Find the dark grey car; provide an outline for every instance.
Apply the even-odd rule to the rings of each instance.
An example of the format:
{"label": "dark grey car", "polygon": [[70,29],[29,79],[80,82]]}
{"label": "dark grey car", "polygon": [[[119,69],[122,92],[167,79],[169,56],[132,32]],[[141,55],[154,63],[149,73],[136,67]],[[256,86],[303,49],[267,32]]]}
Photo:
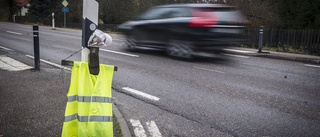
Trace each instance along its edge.
{"label": "dark grey car", "polygon": [[232,6],[216,4],[175,4],[171,5],[164,5],[155,7],[147,11],[133,20],[124,23],[118,26],[119,29],[123,30],[126,36],[126,45],[131,49],[135,49],[141,47],[163,49],[170,55],[185,58],[190,58],[196,56],[209,56],[213,53],[218,53],[224,47],[237,42],[237,37],[241,35],[241,31],[246,21],[242,14],[233,7]]}

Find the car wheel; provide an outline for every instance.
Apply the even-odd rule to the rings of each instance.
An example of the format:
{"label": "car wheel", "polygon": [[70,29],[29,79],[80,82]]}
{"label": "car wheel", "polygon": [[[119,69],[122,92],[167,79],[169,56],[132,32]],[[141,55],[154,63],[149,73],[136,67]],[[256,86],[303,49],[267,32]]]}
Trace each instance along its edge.
{"label": "car wheel", "polygon": [[167,54],[171,56],[182,58],[189,58],[187,59],[193,58],[193,52],[189,47],[189,46],[191,43],[191,42],[179,40],[170,40],[168,44],[168,46],[166,50]]}
{"label": "car wheel", "polygon": [[127,36],[125,41],[125,45],[128,49],[132,51],[135,50],[136,50],[136,41],[134,37],[132,36]]}

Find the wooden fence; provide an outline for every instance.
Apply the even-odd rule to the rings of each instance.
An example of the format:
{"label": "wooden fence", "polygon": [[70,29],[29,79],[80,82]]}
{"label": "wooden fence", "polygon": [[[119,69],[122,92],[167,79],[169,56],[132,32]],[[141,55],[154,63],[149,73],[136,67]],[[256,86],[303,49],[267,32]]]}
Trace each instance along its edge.
{"label": "wooden fence", "polygon": [[[320,30],[296,30],[274,29],[266,29],[266,27],[263,31],[263,47],[278,48],[283,49],[281,50],[286,51],[292,50],[301,51],[310,54],[316,55],[320,56]],[[259,28],[248,28],[244,30],[244,34],[242,37],[242,44],[254,48],[258,48],[259,36]]]}

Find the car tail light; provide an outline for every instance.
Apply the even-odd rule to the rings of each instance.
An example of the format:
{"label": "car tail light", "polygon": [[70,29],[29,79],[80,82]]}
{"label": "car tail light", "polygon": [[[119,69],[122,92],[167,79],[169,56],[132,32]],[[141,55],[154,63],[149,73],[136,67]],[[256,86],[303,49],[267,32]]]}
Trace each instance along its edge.
{"label": "car tail light", "polygon": [[219,19],[219,17],[217,13],[212,9],[195,9],[190,11],[192,12],[192,13],[195,18],[195,19],[192,20],[189,24],[189,26],[194,27],[213,27],[215,24]]}

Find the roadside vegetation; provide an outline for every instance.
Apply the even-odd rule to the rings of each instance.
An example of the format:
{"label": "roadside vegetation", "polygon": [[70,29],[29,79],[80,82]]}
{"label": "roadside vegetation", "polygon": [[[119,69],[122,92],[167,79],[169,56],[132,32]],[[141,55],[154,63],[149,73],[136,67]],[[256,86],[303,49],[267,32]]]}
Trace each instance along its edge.
{"label": "roadside vegetation", "polygon": [[[267,45],[263,45],[262,48],[263,51],[274,51],[279,52],[292,53],[297,54],[312,55],[317,55],[315,54],[310,54],[310,53],[305,51],[301,48],[302,49],[296,49],[289,45],[279,46],[275,47],[271,47]],[[242,45],[239,45],[239,47],[245,48],[249,48],[256,49],[258,48],[252,47],[244,44],[240,44]]]}

